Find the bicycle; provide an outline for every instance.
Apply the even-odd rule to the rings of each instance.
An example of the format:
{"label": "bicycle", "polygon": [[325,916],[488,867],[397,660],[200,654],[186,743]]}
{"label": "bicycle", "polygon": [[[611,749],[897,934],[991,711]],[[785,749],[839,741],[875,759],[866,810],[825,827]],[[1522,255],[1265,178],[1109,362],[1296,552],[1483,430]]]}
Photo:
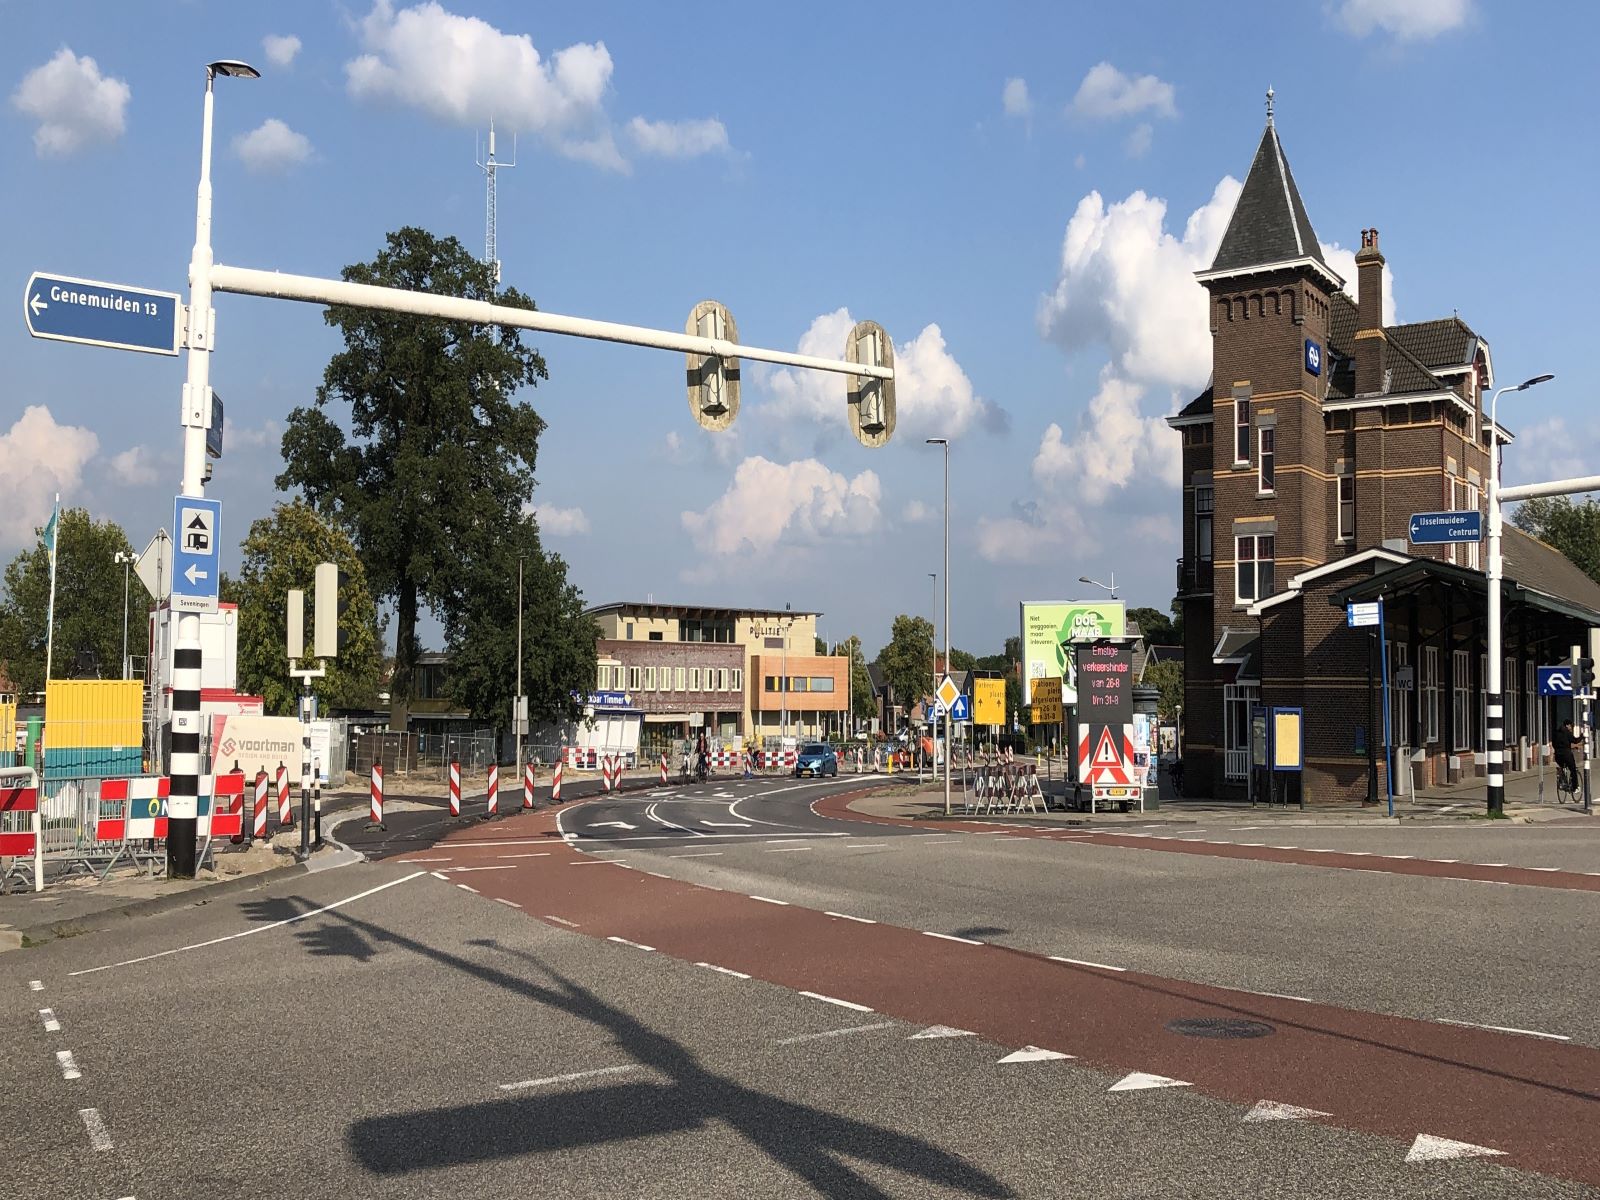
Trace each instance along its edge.
{"label": "bicycle", "polygon": [[1564,804],[1570,802],[1576,805],[1581,803],[1579,791],[1579,782],[1576,770],[1569,771],[1564,764],[1557,764],[1556,777],[1556,788],[1558,804]]}

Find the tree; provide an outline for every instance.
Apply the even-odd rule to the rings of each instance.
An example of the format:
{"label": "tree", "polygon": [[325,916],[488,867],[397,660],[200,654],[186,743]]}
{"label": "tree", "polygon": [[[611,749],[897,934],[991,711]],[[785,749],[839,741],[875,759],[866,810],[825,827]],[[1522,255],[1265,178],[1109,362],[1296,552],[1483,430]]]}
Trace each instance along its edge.
{"label": "tree", "polygon": [[975,656],[968,652],[952,646],[949,657],[949,668],[953,671],[971,671],[977,669],[977,660]]}
{"label": "tree", "polygon": [[1140,607],[1127,610],[1127,617],[1129,621],[1137,624],[1147,645],[1181,645],[1181,640],[1177,635],[1172,619],[1154,607]]}
{"label": "tree", "polygon": [[1144,672],[1144,685],[1159,688],[1157,707],[1158,716],[1164,720],[1172,720],[1183,703],[1184,670],[1182,662],[1174,659],[1168,659],[1149,665]]}
{"label": "tree", "polygon": [[[330,360],[312,406],[293,410],[281,445],[286,468],[277,481],[280,488],[298,487],[315,509],[348,529],[362,557],[373,594],[394,604],[396,625],[391,724],[403,728],[414,691],[418,613],[425,605],[449,623],[470,607],[465,581],[483,578],[483,564],[502,560],[500,543],[520,522],[532,494],[537,443],[545,423],[531,407],[512,399],[518,388],[548,377],[543,357],[521,343],[518,330],[334,305],[323,317],[342,334],[346,347]],[[372,262],[345,267],[345,280],[535,308],[532,300],[513,289],[497,291],[492,266],[478,260],[454,238],[441,239],[410,226],[388,235],[386,247]],[[349,434],[325,411],[335,402],[349,405]]]}
{"label": "tree", "polygon": [[844,641],[833,646],[831,653],[847,656],[851,661],[850,676],[851,705],[858,720],[876,712],[876,702],[866,661],[859,637],[852,635]]}
{"label": "tree", "polygon": [[444,680],[447,693],[476,717],[509,726],[517,679],[517,570],[519,557],[523,558],[523,687],[528,696],[530,726],[574,720],[581,714],[583,699],[595,685],[599,626],[585,612],[581,593],[568,582],[564,560],[543,550],[532,515],[517,521],[492,547],[463,566],[463,601],[455,606],[446,641],[451,664]]}
{"label": "tree", "polygon": [[932,691],[934,655],[933,639],[934,627],[926,618],[901,614],[892,623],[890,643],[879,652],[876,663],[882,671],[886,682],[893,690],[896,702],[909,709],[918,699]]}
{"label": "tree", "polygon": [[321,709],[370,708],[376,704],[382,668],[381,625],[362,561],[348,535],[320,517],[308,504],[298,501],[278,504],[269,516],[255,520],[241,546],[242,564],[238,579],[224,578],[223,598],[238,603],[238,688],[243,693],[262,695],[267,714],[293,715],[302,690],[300,682],[289,677],[286,653],[286,596],[292,587],[305,591],[305,657],[299,664],[303,669],[317,666],[312,657],[314,572],[318,562],[333,562],[348,576],[340,596],[345,608],[339,625],[346,642],[337,658],[326,661],[327,675],[311,682]]}
{"label": "tree", "polygon": [[1600,503],[1590,496],[1577,503],[1565,495],[1530,499],[1521,503],[1512,516],[1512,523],[1555,548],[1593,579],[1600,583]]}
{"label": "tree", "polygon": [[[113,521],[96,522],[84,508],[62,509],[57,530],[57,580],[52,674],[58,679],[72,678],[84,668],[103,678],[121,678],[125,568],[114,560],[118,552],[133,553],[124,530]],[[17,692],[28,694],[43,691],[50,585],[50,555],[42,542],[18,554],[6,568],[0,600],[0,660]],[[148,595],[135,577],[128,591],[128,654],[143,657],[148,651]]]}
{"label": "tree", "polygon": [[827,643],[821,636],[814,636],[814,654],[817,656],[824,656],[829,653]]}

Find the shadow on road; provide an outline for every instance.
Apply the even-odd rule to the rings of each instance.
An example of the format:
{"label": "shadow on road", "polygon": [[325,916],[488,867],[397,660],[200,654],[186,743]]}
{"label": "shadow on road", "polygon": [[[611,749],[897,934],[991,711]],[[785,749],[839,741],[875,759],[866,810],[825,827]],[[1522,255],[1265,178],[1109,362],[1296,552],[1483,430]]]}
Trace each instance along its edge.
{"label": "shadow on road", "polygon": [[[844,1160],[877,1164],[970,1196],[1012,1198],[1010,1187],[958,1156],[924,1139],[758,1091],[707,1069],[687,1047],[653,1029],[528,954],[485,939],[470,943],[522,961],[543,977],[543,981],[455,955],[340,911],[323,914],[333,924],[301,929],[295,935],[311,954],[345,956],[366,963],[385,945],[405,949],[532,1002],[565,1011],[608,1031],[624,1055],[658,1077],[657,1081],[568,1090],[357,1120],[346,1131],[349,1152],[366,1170],[384,1176],[516,1156],[554,1152],[692,1130],[714,1121],[734,1129],[778,1165],[833,1200],[888,1200],[889,1195]],[[258,904],[257,919],[280,920],[314,906],[295,897]]]}

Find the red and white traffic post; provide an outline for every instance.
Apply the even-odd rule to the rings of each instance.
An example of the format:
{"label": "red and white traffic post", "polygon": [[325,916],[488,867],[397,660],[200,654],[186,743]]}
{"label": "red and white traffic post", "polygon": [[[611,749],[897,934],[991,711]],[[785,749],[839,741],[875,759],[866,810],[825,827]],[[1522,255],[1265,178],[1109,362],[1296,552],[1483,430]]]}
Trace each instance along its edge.
{"label": "red and white traffic post", "polygon": [[452,817],[459,817],[461,809],[460,763],[453,760],[449,765],[449,809]]}
{"label": "red and white traffic post", "polygon": [[534,763],[530,760],[524,765],[523,790],[523,809],[530,809],[534,808],[534,792],[536,780]]}
{"label": "red and white traffic post", "polygon": [[490,763],[488,770],[488,778],[485,820],[498,814],[498,763]]}
{"label": "red and white traffic post", "polygon": [[255,780],[254,802],[252,827],[254,839],[267,839],[269,778],[265,770],[258,770]]}
{"label": "red and white traffic post", "polygon": [[372,767],[370,790],[370,828],[385,829],[383,818],[383,793],[384,785],[382,764],[375,762]]}

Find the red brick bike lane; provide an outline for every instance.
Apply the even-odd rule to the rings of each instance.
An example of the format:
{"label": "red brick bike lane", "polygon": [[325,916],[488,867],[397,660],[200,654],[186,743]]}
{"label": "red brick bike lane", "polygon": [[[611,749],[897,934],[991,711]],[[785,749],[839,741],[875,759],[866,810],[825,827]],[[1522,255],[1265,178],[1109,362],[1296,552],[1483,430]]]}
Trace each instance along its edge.
{"label": "red brick bike lane", "polygon": [[[507,850],[541,855],[513,860],[513,867],[444,877],[581,935],[616,939],[696,964],[707,964],[914,1023],[964,1029],[1000,1046],[1054,1050],[1111,1074],[1138,1072],[1184,1082],[1208,1095],[1248,1107],[1265,1100],[1325,1113],[1324,1122],[1392,1138],[1406,1146],[1424,1134],[1503,1152],[1501,1163],[1600,1185],[1600,1053],[1597,1049],[1474,1028],[1439,1024],[1076,964],[999,946],[962,942],[659,876],[585,855],[560,838],[551,809],[452,834],[434,848],[458,865],[496,865]],[[737,981],[708,973],[708,986],[737,986]],[[1256,1036],[1217,1037],[1223,1030]]]}

